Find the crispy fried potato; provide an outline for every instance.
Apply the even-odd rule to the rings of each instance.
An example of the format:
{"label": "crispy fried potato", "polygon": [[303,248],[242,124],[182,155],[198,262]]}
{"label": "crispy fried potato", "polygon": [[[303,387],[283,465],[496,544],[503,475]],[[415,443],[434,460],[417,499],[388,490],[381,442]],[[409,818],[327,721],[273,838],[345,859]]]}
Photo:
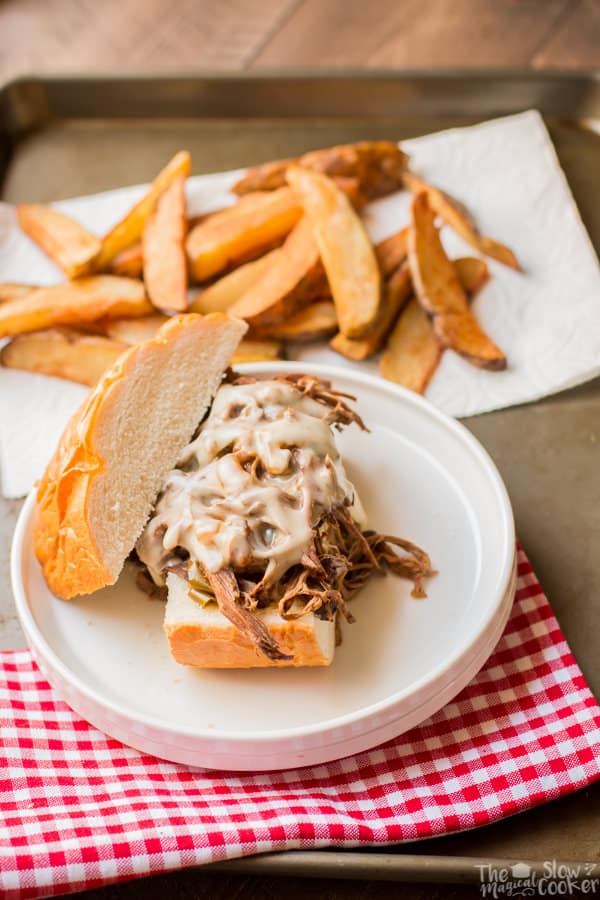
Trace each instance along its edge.
{"label": "crispy fried potato", "polygon": [[443,354],[443,347],[433,331],[430,320],[418,301],[413,297],[401,314],[389,337],[386,349],[380,361],[380,374],[387,379],[419,393],[423,394]]}
{"label": "crispy fried potato", "polygon": [[280,250],[276,248],[263,256],[236,268],[203,290],[195,297],[190,306],[190,312],[205,314],[213,312],[225,312],[245,294],[262,276],[267,269],[271,266]]}
{"label": "crispy fried potato", "polygon": [[155,308],[166,311],[183,312],[188,309],[187,290],[187,264],[184,246],[186,227],[185,176],[177,176],[157,199],[156,206],[145,225],[142,240],[144,267],[144,279],[148,296]]}
{"label": "crispy fried potato", "polygon": [[190,231],[185,243],[192,277],[197,281],[202,282],[252,259],[280,244],[299,220],[302,214],[301,204],[292,190],[288,186],[279,190],[254,196],[251,202],[239,203],[213,215]]}
{"label": "crispy fried potato", "polygon": [[153,309],[146,296],[143,284],[136,280],[106,275],[88,277],[44,288],[39,288],[25,296],[0,305],[0,337],[13,336],[21,333],[34,331],[58,325],[77,325],[108,317],[113,318],[149,315]]}
{"label": "crispy fried potato", "polygon": [[111,261],[108,267],[110,274],[127,277],[136,278],[141,278],[143,274],[143,257],[142,242],[139,241],[118,253]]}
{"label": "crispy fried potato", "polygon": [[114,340],[129,345],[133,345],[153,339],[161,326],[168,320],[167,316],[159,314],[135,318],[120,318],[103,320],[99,323],[103,334]]}
{"label": "crispy fried potato", "polygon": [[485,261],[475,257],[462,257],[452,261],[460,282],[465,292],[469,295],[469,299],[480,290],[489,278],[489,269]]}
{"label": "crispy fried potato", "polygon": [[232,365],[253,362],[266,362],[284,358],[283,355],[283,348],[281,342],[274,340],[260,340],[244,339],[239,344],[232,358]]}
{"label": "crispy fried potato", "polygon": [[453,349],[469,362],[478,367],[489,370],[498,371],[505,369],[507,364],[505,356],[484,332],[473,314],[469,312],[469,315],[450,313],[435,317],[433,321],[433,329],[444,346]]}
{"label": "crispy fried potato", "polygon": [[17,214],[20,227],[63,271],[70,279],[89,274],[93,270],[95,261],[101,249],[101,240],[86,229],[79,223],[52,207],[40,204],[25,204],[17,206]]}
{"label": "crispy fried potato", "polygon": [[299,158],[287,158],[287,159],[271,161],[248,169],[243,177],[233,185],[232,191],[240,196],[256,191],[273,191],[286,185],[285,173],[290,166],[299,163]]}
{"label": "crispy fried potato", "polygon": [[338,188],[344,193],[355,210],[360,211],[366,206],[368,199],[362,190],[359,179],[348,176],[334,176],[332,179]]}
{"label": "crispy fried potato", "polygon": [[337,329],[337,317],[334,303],[329,299],[323,299],[312,303],[278,325],[264,332],[264,336],[285,341],[303,342],[305,343],[329,338]]}
{"label": "crispy fried potato", "polygon": [[[111,261],[108,268],[111,274],[120,275],[127,277],[137,278],[141,278],[143,274],[143,257],[142,242],[138,241],[129,247],[119,252]],[[186,231],[190,231],[194,227],[207,219],[216,212],[221,210],[216,210],[212,212],[191,216],[187,218],[187,226]]]}
{"label": "crispy fried potato", "polygon": [[379,317],[365,338],[355,339],[346,338],[340,331],[330,342],[330,347],[337,352],[349,359],[361,361],[379,352],[383,346],[386,338],[398,315],[412,294],[412,284],[407,261],[405,262],[384,282],[382,307]]}
{"label": "crispy fried potato", "polygon": [[467,299],[456,270],[444,251],[435,222],[435,213],[429,203],[427,192],[422,192],[413,199],[411,214],[411,226],[408,237],[408,256],[412,280],[417,298],[427,313],[432,317],[434,330],[442,342],[472,363],[481,367],[495,370],[506,368],[506,359],[503,353],[483,331],[469,308]]}
{"label": "crispy fried potato", "polygon": [[376,256],[363,224],[346,197],[327,176],[299,167],[291,167],[286,174],[288,181],[301,199],[307,218],[310,222],[336,308],[340,330],[347,337],[360,337],[367,333],[379,315],[381,303],[381,278]]}
{"label": "crispy fried potato", "polygon": [[383,277],[387,277],[393,273],[406,260],[407,254],[407,242],[408,226],[400,231],[393,234],[374,246],[376,256]]}
{"label": "crispy fried potato", "polygon": [[431,206],[438,216],[468,243],[480,252],[498,261],[511,268],[519,270],[521,266],[512,250],[504,245],[490,238],[480,234],[471,215],[461,203],[439,189],[431,185],[409,172],[404,172],[404,184],[415,194],[423,192],[427,194]]}
{"label": "crispy fried potato", "polygon": [[148,192],[129,211],[122,220],[113,227],[103,239],[100,254],[96,262],[96,270],[101,271],[107,269],[115,256],[120,252],[130,247],[141,239],[145,224],[152,212],[158,198],[174,179],[180,176],[186,177],[190,174],[191,161],[190,154],[186,151],[179,151],[170,161],[154,180]]}
{"label": "crispy fried potato", "polygon": [[342,145],[308,152],[298,159],[286,159],[267,163],[248,170],[245,175],[233,188],[234,192],[240,195],[257,190],[274,190],[286,184],[286,172],[290,166],[296,165],[334,177],[353,177],[358,179],[362,193],[369,199],[384,196],[402,187],[402,175],[407,165],[408,158],[393,141],[376,141]]}
{"label": "crispy fried potato", "polygon": [[0,303],[8,302],[26,296],[38,288],[37,286],[29,284],[10,282],[0,283]]}
{"label": "crispy fried potato", "polygon": [[63,327],[49,329],[20,335],[11,340],[0,352],[0,361],[3,366],[66,379],[90,386],[94,386],[106,369],[127,349],[127,345],[102,336],[86,334],[70,328]]}
{"label": "crispy fried potato", "polygon": [[[401,313],[397,323],[389,338],[386,351],[381,361],[380,368],[382,376],[419,393],[424,392],[434,373],[444,350],[432,327],[431,322],[417,300],[413,298]],[[489,276],[489,269],[482,259],[471,257],[465,257],[452,261],[460,281],[470,300],[486,281]]]}
{"label": "crispy fried potato", "polygon": [[263,330],[281,325],[288,318],[327,292],[327,280],[313,232],[312,224],[306,216],[300,220],[258,280],[229,309],[230,314],[246,320],[254,330]]}
{"label": "crispy fried potato", "polygon": [[[349,359],[361,361],[375,354],[381,350],[390,331],[398,315],[405,306],[413,292],[408,263],[404,262],[384,283],[383,312],[374,327],[365,338],[352,340],[344,337],[340,332],[329,342],[332,349]],[[469,298],[481,288],[489,276],[489,269],[483,260],[473,257],[463,257],[453,261],[460,281]]]}

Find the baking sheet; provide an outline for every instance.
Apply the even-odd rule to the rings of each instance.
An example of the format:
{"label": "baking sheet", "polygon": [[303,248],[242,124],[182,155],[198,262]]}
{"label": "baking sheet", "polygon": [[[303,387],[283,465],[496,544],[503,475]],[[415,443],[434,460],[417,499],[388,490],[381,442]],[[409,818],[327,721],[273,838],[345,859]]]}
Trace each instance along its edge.
{"label": "baking sheet", "polygon": [[[410,76],[397,75],[274,77],[269,76],[156,79],[29,79],[8,87],[0,96],[0,167],[6,159],[1,195],[7,201],[50,201],[150,179],[165,159],[183,145],[191,149],[196,173],[233,168],[330,144],[368,138],[403,138],[537,106],[545,115],[554,143],[596,251],[600,248],[600,136],[594,130],[600,120],[600,88],[595,76],[489,74]],[[513,408],[465,421],[496,461],[507,484],[515,510],[518,531],[593,692],[600,696],[600,666],[596,637],[600,628],[600,576],[594,527],[600,507],[598,453],[600,442],[600,382],[596,382],[529,406]],[[373,859],[390,870],[390,877],[430,880],[448,877],[447,857],[453,858],[452,868],[468,881],[479,857],[595,860],[600,836],[600,785],[485,829],[399,848],[396,854],[365,852],[364,878],[373,878]],[[0,599],[8,599],[7,557],[17,503],[0,502]],[[304,854],[299,871],[322,875],[345,865],[346,855],[334,850]],[[0,630],[0,646],[24,646],[9,605]],[[249,859],[245,871],[274,872],[277,864],[265,859]]]}

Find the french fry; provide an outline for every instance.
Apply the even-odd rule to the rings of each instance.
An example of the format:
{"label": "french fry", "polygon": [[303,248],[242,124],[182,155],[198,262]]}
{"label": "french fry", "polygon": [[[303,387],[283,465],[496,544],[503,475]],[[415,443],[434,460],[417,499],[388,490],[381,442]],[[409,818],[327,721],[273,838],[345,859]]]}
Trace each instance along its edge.
{"label": "french fry", "polygon": [[93,270],[95,261],[101,249],[100,239],[86,229],[79,223],[52,207],[40,204],[25,204],[17,206],[17,214],[20,227],[63,271],[70,279],[89,274]]}
{"label": "french fry", "polygon": [[394,142],[385,141],[365,142],[343,145],[308,152],[298,159],[286,159],[267,163],[248,170],[245,175],[233,188],[234,192],[241,195],[249,191],[277,189],[286,183],[286,172],[291,166],[296,165],[334,177],[353,177],[358,179],[362,193],[369,199],[384,196],[402,187],[402,175],[409,159]]}
{"label": "french fry", "polygon": [[414,297],[402,312],[388,339],[387,346],[380,363],[380,373],[383,377],[418,393],[423,394],[443,354],[443,347],[433,331],[430,320],[418,301]]}
{"label": "french fry", "polygon": [[[367,336],[362,339],[347,339],[340,332],[330,341],[330,347],[350,360],[361,361],[379,352],[384,345],[385,341],[399,314],[411,297],[413,290],[408,264],[406,261],[384,283],[383,313]],[[464,257],[453,261],[460,281],[469,298],[480,289],[489,276],[489,269],[483,260],[473,257]]]}
{"label": "french fry", "polygon": [[338,188],[344,193],[355,210],[360,211],[366,206],[368,199],[362,190],[360,182],[358,178],[347,176],[334,176],[332,179]]}
{"label": "french fry", "polygon": [[0,283],[0,303],[8,302],[26,296],[36,289],[35,285],[21,283],[7,282],[5,283]]}
{"label": "french fry", "polygon": [[423,192],[427,194],[430,205],[440,218],[468,243],[480,252],[498,261],[511,268],[519,270],[520,266],[516,256],[510,248],[486,236],[480,234],[471,215],[467,212],[464,205],[439,189],[431,185],[409,172],[404,172],[404,185],[416,194]]}
{"label": "french fry", "polygon": [[145,225],[142,240],[144,267],[144,279],[148,296],[155,308],[168,311],[183,312],[188,308],[187,291],[187,264],[184,246],[186,226],[185,176],[177,176],[157,199],[156,206]]}
{"label": "french fry", "polygon": [[310,221],[336,307],[340,330],[346,337],[363,337],[379,316],[381,301],[381,278],[376,256],[363,224],[345,196],[327,176],[299,167],[290,167],[286,174],[289,183],[301,199],[307,217]]}
{"label": "french fry", "polygon": [[203,290],[195,297],[190,306],[190,312],[205,314],[213,312],[224,312],[228,310],[261,278],[264,273],[273,263],[281,249],[277,248],[268,253],[231,271]]}
{"label": "french fry", "polygon": [[400,231],[393,234],[374,246],[376,256],[382,274],[385,278],[390,275],[406,260],[407,254],[407,241],[408,226]]}
{"label": "french fry", "polygon": [[301,204],[292,190],[288,186],[273,192],[256,195],[251,202],[239,203],[213,215],[190,231],[187,238],[186,247],[191,275],[197,282],[202,282],[252,259],[281,243],[299,220],[302,214]]}
{"label": "french fry", "polygon": [[285,173],[290,166],[299,163],[299,157],[272,161],[248,169],[243,177],[233,185],[232,191],[240,196],[259,190],[266,191],[273,191],[286,185]]}
{"label": "french fry", "polygon": [[136,318],[120,318],[103,320],[100,324],[103,334],[112,339],[128,345],[137,344],[153,339],[160,327],[169,319],[166,315],[157,314]]}
{"label": "french fry", "polygon": [[281,323],[265,332],[265,336],[284,341],[302,342],[304,343],[329,338],[337,329],[337,317],[334,303],[329,299],[324,299],[312,303]]}
{"label": "french fry", "polygon": [[484,260],[474,257],[462,257],[452,261],[463,289],[471,300],[473,295],[477,293],[489,278],[489,269]]}
{"label": "french fry", "polygon": [[190,154],[186,151],[179,151],[170,161],[154,180],[148,192],[132,208],[121,221],[117,223],[103,239],[100,253],[96,261],[96,270],[101,271],[107,269],[115,256],[120,252],[130,247],[141,239],[146,222],[153,210],[158,198],[174,179],[180,176],[186,177],[190,174],[191,161]]}
{"label": "french fry", "polygon": [[136,280],[106,275],[87,277],[49,287],[39,288],[25,296],[0,305],[0,338],[47,328],[57,325],[78,325],[104,318],[134,317],[148,315],[154,310],[146,297],[143,284]]}
{"label": "french fry", "polygon": [[331,340],[330,347],[350,360],[361,361],[379,352],[383,346],[384,342],[398,315],[412,294],[412,285],[408,265],[405,261],[384,283],[382,308],[379,317],[365,338],[355,339],[348,338],[340,332]]}
{"label": "french fry", "polygon": [[61,378],[92,386],[97,382],[107,368],[127,349],[127,345],[101,336],[82,333],[70,328],[62,327],[22,334],[16,337],[3,347],[0,353],[0,362],[4,366]]}
{"label": "french fry", "polygon": [[[413,298],[403,310],[389,338],[380,366],[382,376],[419,393],[424,393],[436,369],[444,350],[432,327],[431,322],[417,300]],[[471,257],[465,257],[452,261],[461,283],[469,299],[480,289],[489,276],[489,269],[482,259]]]}
{"label": "french fry", "polygon": [[240,342],[232,358],[232,365],[253,362],[267,362],[283,358],[283,349],[280,342],[273,340],[257,340],[245,339]]}
{"label": "french fry", "polygon": [[262,330],[279,326],[288,318],[327,292],[327,280],[313,232],[312,224],[306,216],[300,220],[261,276],[229,309],[230,314],[246,320],[254,330]]}
{"label": "french fry", "polygon": [[427,192],[420,192],[413,200],[411,212],[411,226],[408,236],[408,257],[412,280],[417,298],[427,313],[432,317],[434,330],[444,345],[453,349],[473,364],[483,368],[498,370],[506,367],[506,359],[503,353],[483,331],[469,308],[467,299],[456,270],[444,251],[435,222],[435,213],[429,203]]}
{"label": "french fry", "polygon": [[139,241],[116,254],[110,263],[108,268],[110,273],[115,275],[134,278],[141,278],[143,274],[143,257],[142,242]]}
{"label": "french fry", "polygon": [[[112,274],[135,278],[141,278],[143,274],[143,257],[142,242],[138,241],[115,255],[108,267],[110,274]],[[188,217],[186,231],[190,230],[194,227],[207,219],[217,211],[195,215]]]}

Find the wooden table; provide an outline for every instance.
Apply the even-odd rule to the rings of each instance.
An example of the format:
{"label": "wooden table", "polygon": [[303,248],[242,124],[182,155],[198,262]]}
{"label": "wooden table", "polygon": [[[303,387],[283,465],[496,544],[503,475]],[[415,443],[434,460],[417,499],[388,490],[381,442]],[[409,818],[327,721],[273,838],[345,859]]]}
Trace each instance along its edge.
{"label": "wooden table", "polygon": [[594,0],[424,0],[217,0],[31,0],[4,0],[0,5],[0,81],[25,73],[57,71],[163,71],[273,67],[385,67],[400,68],[529,66],[579,68],[600,66],[600,2]]}
{"label": "wooden table", "polygon": [[[0,5],[0,82],[28,73],[102,71],[168,71],[281,67],[362,67],[379,68],[486,67],[583,68],[600,67],[600,3],[596,0],[415,0],[224,0],[142,0],[4,0]],[[408,900],[479,897],[476,887],[395,884],[255,877],[191,870],[85,893],[86,900],[161,898],[229,898],[304,900],[307,893],[315,900],[365,900],[404,897]]]}

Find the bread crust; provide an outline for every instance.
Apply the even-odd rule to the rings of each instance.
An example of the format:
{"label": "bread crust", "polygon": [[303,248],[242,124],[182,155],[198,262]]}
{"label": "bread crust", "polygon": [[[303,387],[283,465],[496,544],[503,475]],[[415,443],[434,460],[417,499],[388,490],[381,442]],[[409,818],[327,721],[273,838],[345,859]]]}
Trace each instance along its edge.
{"label": "bread crust", "polygon": [[54,594],[63,599],[92,592],[115,582],[118,576],[107,568],[94,536],[94,526],[88,516],[88,506],[91,489],[95,479],[104,469],[104,461],[95,447],[94,437],[99,421],[107,407],[118,401],[118,395],[136,368],[141,357],[153,350],[169,352],[183,329],[196,328],[218,331],[232,324],[232,320],[222,314],[216,313],[205,317],[190,314],[170,319],[152,340],[127,350],[104,375],[69,422],[38,486],[34,534],[34,549],[49,587]]}
{"label": "bread crust", "polygon": [[292,660],[273,660],[261,654],[235,626],[228,622],[209,624],[165,624],[164,629],[167,635],[172,656],[180,664],[202,668],[235,668],[328,666],[333,659],[325,656],[314,629],[306,620],[299,619],[287,621],[268,623],[269,632],[277,642],[283,652],[292,655]]}

